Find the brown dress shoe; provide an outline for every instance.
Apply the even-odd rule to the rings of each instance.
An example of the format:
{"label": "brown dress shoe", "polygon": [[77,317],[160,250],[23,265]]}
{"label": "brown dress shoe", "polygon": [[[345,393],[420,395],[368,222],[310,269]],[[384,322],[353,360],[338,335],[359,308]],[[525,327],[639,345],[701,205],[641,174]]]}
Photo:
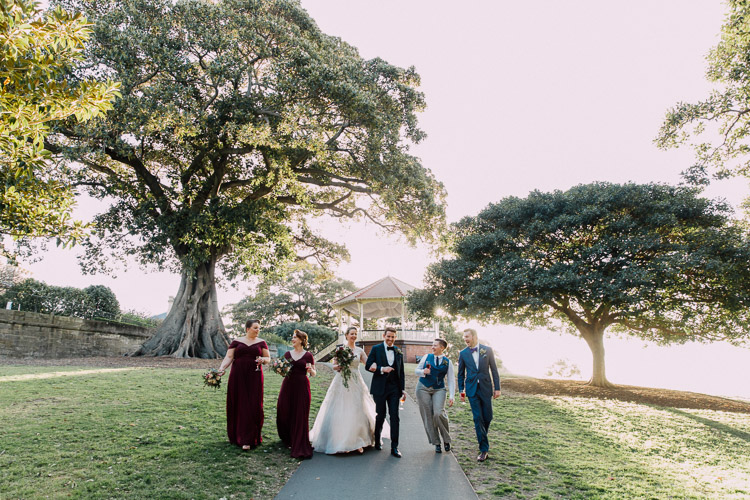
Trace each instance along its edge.
{"label": "brown dress shoe", "polygon": [[480,452],[480,453],[477,458],[477,461],[480,462],[484,462],[488,457],[488,452],[484,451],[485,452]]}

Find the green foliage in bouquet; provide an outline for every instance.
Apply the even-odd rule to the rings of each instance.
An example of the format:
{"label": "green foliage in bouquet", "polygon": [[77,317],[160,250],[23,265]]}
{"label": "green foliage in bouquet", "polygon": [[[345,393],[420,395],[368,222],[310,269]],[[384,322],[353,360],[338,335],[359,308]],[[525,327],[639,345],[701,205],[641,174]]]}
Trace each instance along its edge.
{"label": "green foliage in bouquet", "polygon": [[204,385],[212,388],[217,389],[221,386],[221,376],[220,372],[216,369],[212,369],[203,374]]}
{"label": "green foliage in bouquet", "polygon": [[277,358],[273,359],[270,366],[273,371],[282,377],[286,377],[289,373],[291,369],[291,364],[289,360],[282,356]]}
{"label": "green foliage in bouquet", "polygon": [[334,353],[334,357],[336,364],[340,367],[340,371],[343,381],[344,386],[348,389],[348,382],[351,377],[351,364],[355,357],[353,351],[347,346],[338,346]]}

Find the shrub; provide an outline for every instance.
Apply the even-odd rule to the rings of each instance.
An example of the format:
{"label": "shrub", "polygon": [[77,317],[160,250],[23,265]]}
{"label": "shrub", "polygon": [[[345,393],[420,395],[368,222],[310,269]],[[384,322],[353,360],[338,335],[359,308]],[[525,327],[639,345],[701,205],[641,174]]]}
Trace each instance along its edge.
{"label": "shrub", "polygon": [[20,308],[26,311],[41,312],[45,312],[49,313],[48,294],[49,286],[42,282],[30,278],[18,283],[14,284],[8,288],[2,296],[2,304],[4,307],[7,302],[12,301],[14,310]]}
{"label": "shrub", "polygon": [[57,315],[90,319],[92,316],[92,311],[89,305],[89,297],[83,290],[73,287],[63,287],[49,286],[47,290],[47,300],[48,310],[43,312],[50,312]]}
{"label": "shrub", "polygon": [[71,287],[50,286],[43,282],[32,279],[27,279],[10,287],[0,298],[0,303],[4,305],[9,301],[13,301],[13,308],[28,311],[89,319],[98,318],[110,320],[116,319],[120,311],[119,303],[114,293],[107,286],[95,285],[82,289]]}
{"label": "shrub", "polygon": [[269,333],[276,336],[280,337],[282,344],[289,344],[293,333],[295,329],[301,330],[308,334],[308,338],[309,344],[308,349],[311,351],[319,350],[334,341],[337,337],[336,331],[328,327],[312,323],[300,322],[287,322],[279,325],[268,327],[263,330],[266,340],[270,337]]}
{"label": "shrub", "polygon": [[127,310],[122,312],[118,315],[117,320],[122,323],[149,328],[156,328],[164,321],[161,319],[154,318],[145,313],[134,310]]}
{"label": "shrub", "polygon": [[546,374],[547,377],[551,377],[567,379],[581,378],[582,374],[578,366],[567,359],[560,359],[548,367]]}
{"label": "shrub", "polygon": [[107,287],[102,285],[92,285],[82,290],[88,296],[89,306],[94,312],[92,317],[98,317],[108,319],[112,319],[117,318],[120,314],[120,305],[113,291]]}

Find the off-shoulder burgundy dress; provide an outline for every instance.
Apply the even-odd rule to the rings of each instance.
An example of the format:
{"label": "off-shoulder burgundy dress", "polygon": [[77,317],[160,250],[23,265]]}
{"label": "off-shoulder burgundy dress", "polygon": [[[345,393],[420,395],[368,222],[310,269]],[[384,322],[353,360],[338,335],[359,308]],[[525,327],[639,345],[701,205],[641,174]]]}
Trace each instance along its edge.
{"label": "off-shoulder burgundy dress", "polygon": [[227,432],[229,441],[239,446],[249,445],[255,447],[262,443],[261,431],[264,419],[263,404],[263,370],[256,371],[257,366],[256,358],[262,355],[262,349],[268,349],[265,341],[257,342],[249,346],[242,342],[235,340],[228,347],[235,350],[228,383],[226,411],[227,415]]}
{"label": "off-shoulder burgundy dress", "polygon": [[309,433],[309,416],[311,400],[311,392],[306,370],[306,363],[314,364],[313,354],[306,352],[298,361],[293,359],[289,351],[283,355],[291,362],[292,367],[289,373],[282,382],[277,405],[277,426],[278,434],[284,444],[291,449],[291,456],[295,458],[312,458],[313,450],[310,442]]}

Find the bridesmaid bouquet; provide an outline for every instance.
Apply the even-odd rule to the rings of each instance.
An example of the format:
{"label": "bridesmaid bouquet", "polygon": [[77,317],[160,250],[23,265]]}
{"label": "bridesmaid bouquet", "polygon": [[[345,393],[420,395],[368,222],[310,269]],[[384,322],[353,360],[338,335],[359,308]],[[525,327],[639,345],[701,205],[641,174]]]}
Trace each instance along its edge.
{"label": "bridesmaid bouquet", "polygon": [[219,371],[215,369],[212,369],[207,372],[203,374],[203,380],[205,385],[211,387],[215,389],[219,388],[221,384],[221,376]]}
{"label": "bridesmaid bouquet", "polygon": [[351,364],[355,357],[353,351],[347,346],[338,346],[334,352],[334,357],[338,366],[340,367],[340,372],[342,376],[344,387],[348,389],[348,382],[351,377]]}
{"label": "bridesmaid bouquet", "polygon": [[282,377],[286,377],[291,369],[291,364],[289,360],[282,356],[272,360],[270,366],[273,371]]}

